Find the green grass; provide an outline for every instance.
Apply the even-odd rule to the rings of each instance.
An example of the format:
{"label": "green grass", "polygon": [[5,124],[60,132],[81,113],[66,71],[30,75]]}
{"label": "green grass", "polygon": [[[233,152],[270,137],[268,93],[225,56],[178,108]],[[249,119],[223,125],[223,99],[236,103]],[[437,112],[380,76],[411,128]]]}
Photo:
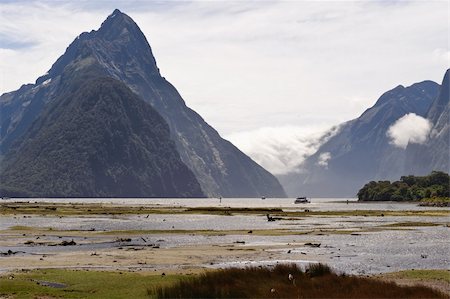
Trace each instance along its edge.
{"label": "green grass", "polygon": [[[260,267],[250,267],[245,269],[231,268],[205,273],[201,275],[181,280],[165,287],[158,287],[148,290],[149,294],[156,294],[158,298],[449,298],[449,296],[429,288],[420,286],[399,286],[394,283],[368,278],[335,274],[328,266],[319,264],[312,264],[304,271],[296,265],[278,265],[274,268]],[[294,279],[288,279],[291,273]]]}
{"label": "green grass", "polygon": [[450,216],[450,210],[400,211],[368,210],[326,211],[300,211],[276,208],[254,208],[210,207],[187,208],[179,207],[157,207],[118,205],[107,204],[61,203],[38,203],[17,202],[15,203],[0,203],[0,215],[48,215],[59,216],[82,215],[129,215],[174,214],[195,214],[232,215],[236,214],[265,216],[267,214],[277,217],[281,217],[285,220],[298,220],[298,217],[308,217],[312,216],[331,217],[373,216]]}
{"label": "green grass", "polygon": [[13,203],[0,203],[0,215],[22,214],[29,215],[52,215],[59,216],[82,215],[112,215],[133,214],[137,215],[144,214],[176,214],[184,211],[186,209],[171,207],[172,208],[152,207],[119,205],[106,204],[86,203],[54,203],[44,202],[40,203],[18,202]]}
{"label": "green grass", "polygon": [[446,225],[444,224],[435,223],[427,222],[397,222],[399,223],[395,223],[389,224],[381,225],[381,227],[416,227],[431,226],[435,226]]}
{"label": "green grass", "polygon": [[[328,266],[319,264],[311,264],[306,272],[294,265],[279,265],[274,268],[256,267],[244,269],[230,269],[211,271],[196,276],[166,275],[144,273],[51,269],[25,271],[13,274],[8,274],[0,277],[0,297],[13,298],[128,298],[168,298],[172,297],[185,298],[189,297],[194,298],[298,298],[338,298],[450,298],[442,294],[424,287],[401,287],[389,282],[373,279],[335,274]],[[450,283],[449,271],[443,270],[417,270],[388,273],[396,277],[429,280],[443,280]],[[65,288],[55,288],[39,285],[36,281],[41,281],[65,284]],[[294,276],[295,282],[287,278],[290,273]],[[274,294],[269,290],[275,289]]]}
{"label": "green grass", "polygon": [[[24,230],[26,231],[35,230],[35,228],[27,226],[17,225],[16,226],[12,226],[8,228],[11,230],[20,230],[20,231]],[[43,229],[41,228],[40,228],[41,230]]]}
{"label": "green grass", "polygon": [[391,277],[403,279],[407,279],[428,280],[439,280],[444,281],[448,283],[450,283],[450,270],[406,270],[404,271],[394,272],[385,274],[386,277]]}
{"label": "green grass", "polygon": [[[164,276],[151,274],[144,274],[128,272],[120,272],[73,270],[52,269],[45,269],[13,274],[14,278],[9,280],[10,275],[0,276],[0,299],[3,296],[13,296],[13,298],[37,298],[41,297],[74,298],[148,298],[147,289],[157,286],[161,286],[173,283],[180,279],[181,275],[168,275]],[[65,288],[55,288],[39,285],[35,280],[59,283],[67,285]]]}

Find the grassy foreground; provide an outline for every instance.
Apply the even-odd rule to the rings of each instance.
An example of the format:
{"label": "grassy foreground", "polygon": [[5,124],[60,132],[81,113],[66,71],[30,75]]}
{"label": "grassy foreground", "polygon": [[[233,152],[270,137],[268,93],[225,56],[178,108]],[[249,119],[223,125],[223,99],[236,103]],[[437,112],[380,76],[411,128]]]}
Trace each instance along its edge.
{"label": "grassy foreground", "polygon": [[333,272],[328,266],[320,264],[312,264],[304,271],[295,265],[279,265],[271,269],[254,267],[243,269],[228,269],[205,273],[199,276],[181,280],[171,285],[149,289],[149,294],[156,294],[158,298],[450,298],[445,294],[422,286],[404,287],[391,282],[386,282],[370,278],[364,278],[352,276],[339,275]]}
{"label": "grassy foreground", "polygon": [[[257,267],[242,269],[235,268],[206,272],[200,275],[193,276],[150,274],[141,273],[52,269],[25,271],[0,277],[0,298],[134,298],[450,298],[449,296],[429,288],[418,286],[399,286],[391,282],[387,282],[373,278],[364,278],[352,276],[339,275],[335,273],[327,266],[319,264],[312,264],[305,271],[295,265],[280,265],[273,268]],[[436,278],[437,273],[441,276],[443,271],[427,274],[417,271],[414,275],[419,275],[423,278]],[[293,279],[288,279],[290,273]]]}
{"label": "grassy foreground", "polygon": [[[36,270],[17,273],[0,277],[0,298],[29,298],[119,298],[150,298],[146,291],[148,287],[158,286],[162,286],[173,283],[180,279],[181,275],[171,275],[163,276],[159,274],[147,274],[127,272],[93,271],[78,270],[47,269],[43,270]],[[58,285],[46,286],[47,283],[55,283]]]}
{"label": "grassy foreground", "polygon": [[450,284],[450,270],[407,270],[405,271],[401,271],[393,273],[392,274],[393,277],[412,279],[428,279],[441,280],[445,282]]}

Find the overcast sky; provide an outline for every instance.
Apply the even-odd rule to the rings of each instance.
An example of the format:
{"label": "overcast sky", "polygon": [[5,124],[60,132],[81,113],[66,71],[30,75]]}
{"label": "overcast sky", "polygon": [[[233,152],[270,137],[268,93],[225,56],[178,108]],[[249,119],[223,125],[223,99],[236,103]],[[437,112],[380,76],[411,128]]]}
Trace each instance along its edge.
{"label": "overcast sky", "polygon": [[18,89],[21,84],[34,82],[36,78],[46,72],[74,38],[82,32],[97,29],[103,21],[116,7],[133,18],[147,37],[163,76],[175,85],[188,105],[196,111],[223,136],[229,139],[274,173],[282,173],[297,164],[317,147],[316,136],[332,126],[359,116],[363,111],[371,106],[382,93],[400,84],[407,85],[429,79],[440,83],[449,63],[449,1],[222,1],[181,2],[169,1],[38,1],[0,0],[1,17],[0,44],[1,93]]}

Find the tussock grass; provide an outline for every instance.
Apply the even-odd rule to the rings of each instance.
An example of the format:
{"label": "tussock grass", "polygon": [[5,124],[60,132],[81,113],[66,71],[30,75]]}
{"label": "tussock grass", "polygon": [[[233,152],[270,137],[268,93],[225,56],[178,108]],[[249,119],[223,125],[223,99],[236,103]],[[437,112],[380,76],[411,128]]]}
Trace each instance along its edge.
{"label": "tussock grass", "polygon": [[[288,265],[278,265],[272,268],[264,267],[251,267],[243,269],[233,268],[207,272],[198,276],[180,280],[169,286],[152,288],[148,290],[148,294],[160,298],[449,298],[449,296],[434,290],[420,286],[409,287],[396,285],[395,283],[382,281],[371,278],[364,278],[352,276],[338,275],[327,266],[322,264],[311,264],[304,270],[294,264]],[[293,276],[289,280],[289,274]]]}

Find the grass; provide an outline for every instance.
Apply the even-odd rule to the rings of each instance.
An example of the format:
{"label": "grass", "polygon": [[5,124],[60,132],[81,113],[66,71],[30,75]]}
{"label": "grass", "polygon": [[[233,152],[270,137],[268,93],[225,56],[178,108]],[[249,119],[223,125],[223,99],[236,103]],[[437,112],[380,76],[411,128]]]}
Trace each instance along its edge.
{"label": "grass", "polygon": [[397,222],[399,223],[395,223],[389,224],[381,225],[381,227],[414,227],[433,226],[437,226],[446,225],[444,224],[435,223],[427,222]]}
{"label": "grass", "polygon": [[450,270],[405,270],[407,271],[403,271],[388,273],[382,276],[402,279],[430,280],[440,280],[450,284]]}
{"label": "grass", "polygon": [[[155,295],[159,298],[449,298],[449,296],[429,288],[418,286],[411,287],[399,286],[394,283],[382,281],[371,278],[364,278],[352,276],[339,275],[333,272],[328,266],[320,264],[312,264],[304,271],[296,265],[278,265],[274,268],[252,267],[244,269],[233,268],[204,273],[198,276],[186,279],[182,279],[174,284],[160,287],[148,288],[148,294]],[[293,277],[292,281],[288,278],[290,273]]]}
{"label": "grass", "polygon": [[94,203],[54,203],[44,202],[40,203],[20,202],[16,202],[14,203],[0,203],[0,215],[15,215],[19,214],[32,215],[53,215],[57,216],[96,215],[114,215],[133,214],[137,215],[144,214],[176,214],[184,211],[186,209],[173,207],[170,208],[156,207],[132,206],[126,205],[98,204]]}
{"label": "grass", "polygon": [[16,226],[12,226],[8,228],[11,230],[27,231],[34,230],[35,228],[27,226],[17,225]]}
{"label": "grass", "polygon": [[44,203],[17,202],[13,203],[0,203],[0,215],[52,215],[56,216],[97,215],[125,215],[129,214],[136,215],[165,214],[200,214],[223,215],[230,215],[237,214],[265,216],[267,214],[277,217],[284,217],[283,219],[295,219],[295,217],[308,217],[312,216],[335,217],[364,216],[446,216],[450,215],[450,210],[403,211],[365,210],[333,211],[307,211],[285,210],[278,208],[265,208],[209,207],[188,208],[178,207],[158,207],[138,206],[86,203]]}
{"label": "grass", "polygon": [[[149,298],[147,292],[147,288],[157,286],[162,286],[173,283],[180,279],[181,275],[164,275],[146,274],[127,272],[118,272],[75,270],[49,269],[43,270],[36,270],[0,277],[0,298],[4,297],[12,296],[12,298],[105,298]],[[36,281],[41,281],[59,283],[67,286],[63,288],[56,288],[40,285]]]}
{"label": "grass", "polygon": [[[252,267],[244,269],[233,268],[206,272],[200,275],[190,276],[126,272],[49,269],[26,271],[0,276],[0,298],[103,298],[249,298],[448,298],[450,297],[426,287],[401,287],[390,282],[386,282],[372,278],[365,278],[335,274],[328,266],[320,264],[311,264],[304,270],[295,265],[279,265],[273,268],[261,267]],[[441,270],[418,270],[395,272],[390,274],[407,278],[432,279],[440,279],[450,282],[449,271]],[[45,286],[37,282],[49,282],[62,284],[61,288]],[[293,280],[288,279],[289,274],[293,275]]]}

